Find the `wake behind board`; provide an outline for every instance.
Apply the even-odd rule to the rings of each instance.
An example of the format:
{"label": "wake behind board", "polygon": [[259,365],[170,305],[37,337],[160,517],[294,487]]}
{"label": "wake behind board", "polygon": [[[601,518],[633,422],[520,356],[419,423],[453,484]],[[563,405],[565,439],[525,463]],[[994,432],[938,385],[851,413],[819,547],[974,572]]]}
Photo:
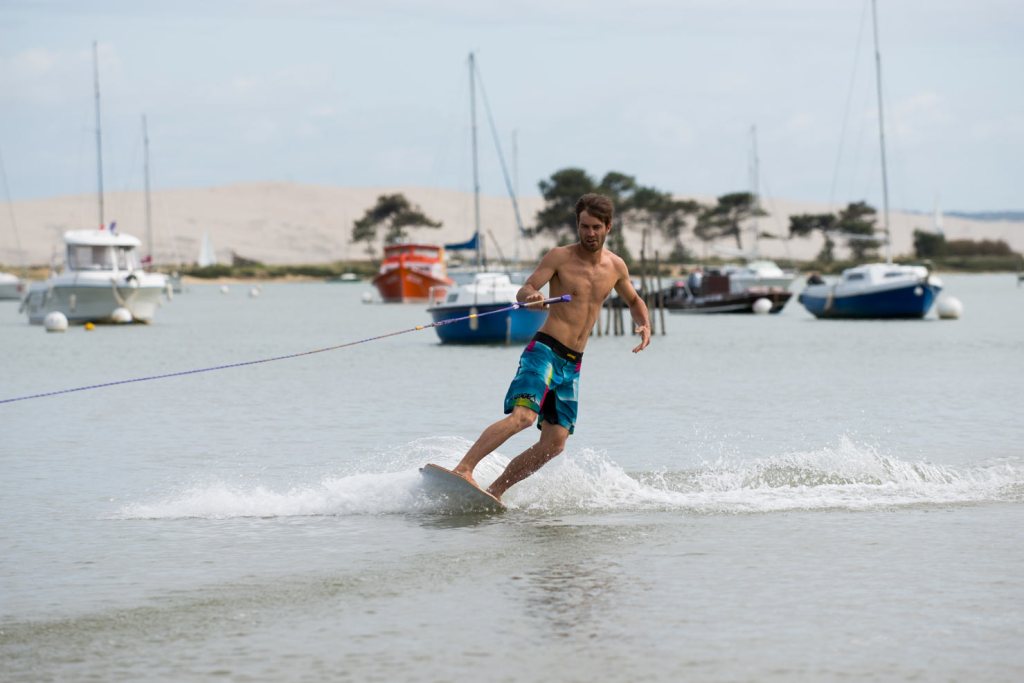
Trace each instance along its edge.
{"label": "wake behind board", "polygon": [[507,508],[493,495],[479,488],[453,472],[437,465],[428,464],[420,469],[425,489],[430,494],[443,497],[448,505],[460,512],[481,511],[495,512],[503,511]]}

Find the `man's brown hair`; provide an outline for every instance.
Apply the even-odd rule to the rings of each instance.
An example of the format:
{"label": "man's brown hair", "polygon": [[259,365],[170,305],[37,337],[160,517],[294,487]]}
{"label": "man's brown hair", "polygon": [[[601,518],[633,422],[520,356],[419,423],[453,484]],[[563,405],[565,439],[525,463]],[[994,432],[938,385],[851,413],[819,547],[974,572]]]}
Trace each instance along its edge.
{"label": "man's brown hair", "polygon": [[602,221],[606,226],[610,226],[614,215],[614,205],[610,199],[602,195],[594,193],[587,193],[580,197],[575,206],[577,225],[579,222],[580,214],[585,210],[592,216]]}

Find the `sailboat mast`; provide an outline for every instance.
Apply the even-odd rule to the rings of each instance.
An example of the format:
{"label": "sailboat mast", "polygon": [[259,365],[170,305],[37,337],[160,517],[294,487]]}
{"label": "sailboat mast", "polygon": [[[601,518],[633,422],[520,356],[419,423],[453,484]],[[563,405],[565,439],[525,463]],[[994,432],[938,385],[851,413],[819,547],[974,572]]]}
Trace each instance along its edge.
{"label": "sailboat mast", "polygon": [[759,180],[759,160],[757,142],[757,130],[756,125],[751,125],[751,132],[752,155],[751,160],[751,177],[750,179],[753,198],[752,206],[754,210],[752,220],[753,242],[753,247],[752,254],[754,259],[759,258],[759,229],[757,211],[760,207]]}
{"label": "sailboat mast", "polygon": [[101,230],[105,225],[103,178],[102,153],[100,96],[98,63],[98,49],[97,44],[94,40],[93,47],[94,83],[96,131],[97,164],[98,202],[99,224]]}
{"label": "sailboat mast", "polygon": [[[513,203],[519,192],[519,173],[518,150],[518,132],[515,128],[512,132],[512,162],[513,170]],[[520,259],[520,246],[522,238],[522,228],[517,224],[516,238],[514,248],[514,260],[518,267]],[[517,218],[518,220],[518,207],[514,203]]]}
{"label": "sailboat mast", "polygon": [[883,199],[883,223],[886,240],[886,262],[892,264],[892,245],[889,216],[889,204],[887,178],[886,152],[884,131],[883,96],[880,52],[879,43],[876,0],[872,0],[872,12],[874,36],[877,93],[881,158],[882,183]]}
{"label": "sailboat mast", "polygon": [[151,217],[150,184],[149,153],[149,142],[146,116],[143,113],[142,120],[144,163],[145,213],[147,241],[147,255],[151,258],[151,264],[154,257],[153,235]]}
{"label": "sailboat mast", "polygon": [[0,178],[2,181],[11,224],[13,229],[15,240],[16,249],[19,255],[20,264],[23,271],[27,270],[25,252],[23,251],[17,224],[15,219],[15,215],[4,163],[2,153],[0,153]]}
{"label": "sailboat mast", "polygon": [[482,267],[482,263],[485,259],[483,255],[484,239],[480,233],[480,192],[478,168],[478,149],[476,115],[475,88],[475,55],[471,52],[469,56],[470,93],[471,129],[473,164],[474,208],[474,219],[475,235],[477,240],[476,259],[478,269]]}

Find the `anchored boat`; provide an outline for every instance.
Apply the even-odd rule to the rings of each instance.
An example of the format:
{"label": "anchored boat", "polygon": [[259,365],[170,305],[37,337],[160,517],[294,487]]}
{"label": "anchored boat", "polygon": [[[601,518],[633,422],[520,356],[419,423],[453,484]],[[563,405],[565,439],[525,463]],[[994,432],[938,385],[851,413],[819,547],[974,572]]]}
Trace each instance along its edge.
{"label": "anchored boat", "polygon": [[498,309],[506,309],[517,301],[515,297],[521,285],[513,283],[508,274],[495,272],[472,273],[473,280],[450,289],[428,310],[435,323],[458,318],[468,318],[450,324],[438,325],[435,329],[442,343],[475,344],[525,342],[531,339],[546,319],[547,311],[543,308],[523,307],[496,313]]}
{"label": "anchored boat", "polygon": [[[99,229],[67,231],[64,235],[66,252],[63,268],[49,277],[46,281],[33,283],[22,301],[20,310],[27,313],[30,324],[42,324],[48,312],[64,313],[69,323],[104,322],[150,322],[161,302],[161,296],[168,288],[164,274],[145,272],[137,252],[141,242],[133,236],[118,233],[114,221],[105,229],[100,118],[100,99],[97,46],[93,43],[94,80],[96,111],[96,135]],[[124,309],[130,317],[125,316],[117,310]]]}
{"label": "anchored boat", "polygon": [[69,323],[102,322],[115,322],[115,310],[121,308],[127,310],[133,321],[147,323],[151,322],[167,288],[167,280],[163,274],[146,272],[141,266],[137,251],[141,243],[136,237],[104,230],[80,230],[65,232],[66,257],[63,269],[42,282],[32,283],[20,309],[27,313],[30,324],[41,324],[48,313],[58,311],[65,315]]}
{"label": "anchored boat", "polygon": [[16,300],[21,299],[24,284],[20,278],[12,274],[4,272],[0,272],[0,300],[7,299]]}
{"label": "anchored boat", "polygon": [[[891,231],[889,220],[889,209],[884,127],[884,111],[882,97],[881,64],[878,37],[876,5],[873,0],[872,7],[874,31],[877,101],[883,202],[884,242],[886,249],[886,262],[860,265],[843,271],[840,280],[834,283],[809,283],[798,299],[810,313],[819,318],[886,319],[902,318],[907,319],[924,318],[941,290],[941,282],[930,274],[924,266],[893,264]],[[863,238],[860,234],[850,238]]]}
{"label": "anchored boat", "polygon": [[426,302],[430,300],[431,291],[451,285],[452,281],[447,277],[443,246],[430,244],[400,243],[385,246],[383,259],[379,273],[372,282],[384,302]]}
{"label": "anchored boat", "polygon": [[774,286],[752,286],[745,282],[742,288],[734,286],[732,273],[712,271],[703,276],[697,290],[685,281],[675,281],[662,292],[664,307],[672,313],[699,313],[704,314],[727,313],[754,313],[756,302],[763,299],[771,303],[768,313],[779,313],[792,295],[786,288]]}
{"label": "anchored boat", "polygon": [[817,318],[907,319],[924,318],[943,288],[938,278],[929,274],[927,268],[920,266],[876,263],[857,266],[843,271],[840,279],[833,283],[809,284],[799,296],[800,303]]}

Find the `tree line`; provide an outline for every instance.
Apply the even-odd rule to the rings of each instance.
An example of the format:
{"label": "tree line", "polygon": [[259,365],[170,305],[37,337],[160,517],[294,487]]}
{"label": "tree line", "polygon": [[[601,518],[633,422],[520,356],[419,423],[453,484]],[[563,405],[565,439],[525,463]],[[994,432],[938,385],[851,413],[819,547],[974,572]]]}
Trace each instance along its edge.
{"label": "tree line", "polygon": [[[643,251],[654,232],[673,245],[669,260],[679,263],[692,262],[694,258],[683,237],[688,233],[703,243],[726,239],[734,240],[738,251],[743,252],[743,224],[752,218],[770,215],[760,206],[757,195],[751,192],[735,192],[724,194],[707,204],[688,199],[677,199],[670,193],[639,183],[634,176],[612,170],[598,180],[581,168],[569,167],[557,171],[537,184],[545,203],[536,215],[533,225],[523,229],[528,236],[551,236],[559,244],[568,244],[576,240],[575,202],[582,195],[593,191],[607,196],[615,203],[616,212],[607,246],[629,263],[633,260],[624,240],[625,230],[640,231]],[[789,216],[788,237],[807,238],[817,231],[824,237],[823,246],[816,259],[820,264],[837,262],[836,249],[840,244],[848,249],[853,260],[862,262],[878,258],[877,249],[885,243],[877,235],[877,210],[863,201],[856,201],[834,213],[798,214]],[[379,233],[383,231],[385,244],[406,240],[410,228],[440,228],[442,223],[427,216],[420,208],[399,193],[381,196],[352,226],[352,241],[366,244],[367,254],[372,257],[377,253],[375,246]],[[920,258],[930,258],[946,254],[967,255],[972,248],[982,255],[1012,254],[1005,242],[978,245],[969,240],[945,241],[944,237],[915,230],[915,253]],[[777,238],[774,234],[761,233],[758,237]]]}
{"label": "tree line", "polygon": [[[539,188],[545,203],[537,214],[533,225],[524,229],[528,236],[550,235],[559,244],[568,244],[576,239],[575,204],[580,195],[595,191],[611,198],[617,208],[608,247],[628,260],[632,260],[623,237],[625,230],[641,230],[645,246],[649,235],[655,231],[673,244],[671,260],[682,262],[693,258],[684,241],[684,234],[689,230],[700,240],[708,242],[724,238],[733,238],[739,250],[743,248],[742,223],[751,217],[768,215],[758,206],[756,194],[741,191],[723,195],[710,205],[687,199],[676,199],[669,193],[638,183],[634,176],[611,170],[598,181],[580,168],[565,168],[540,181]],[[422,209],[400,194],[380,195],[375,204],[354,222],[351,235],[354,242],[365,244],[368,256],[376,253],[375,245],[382,230],[385,244],[408,239],[410,228],[440,228],[442,223],[427,216]]]}

